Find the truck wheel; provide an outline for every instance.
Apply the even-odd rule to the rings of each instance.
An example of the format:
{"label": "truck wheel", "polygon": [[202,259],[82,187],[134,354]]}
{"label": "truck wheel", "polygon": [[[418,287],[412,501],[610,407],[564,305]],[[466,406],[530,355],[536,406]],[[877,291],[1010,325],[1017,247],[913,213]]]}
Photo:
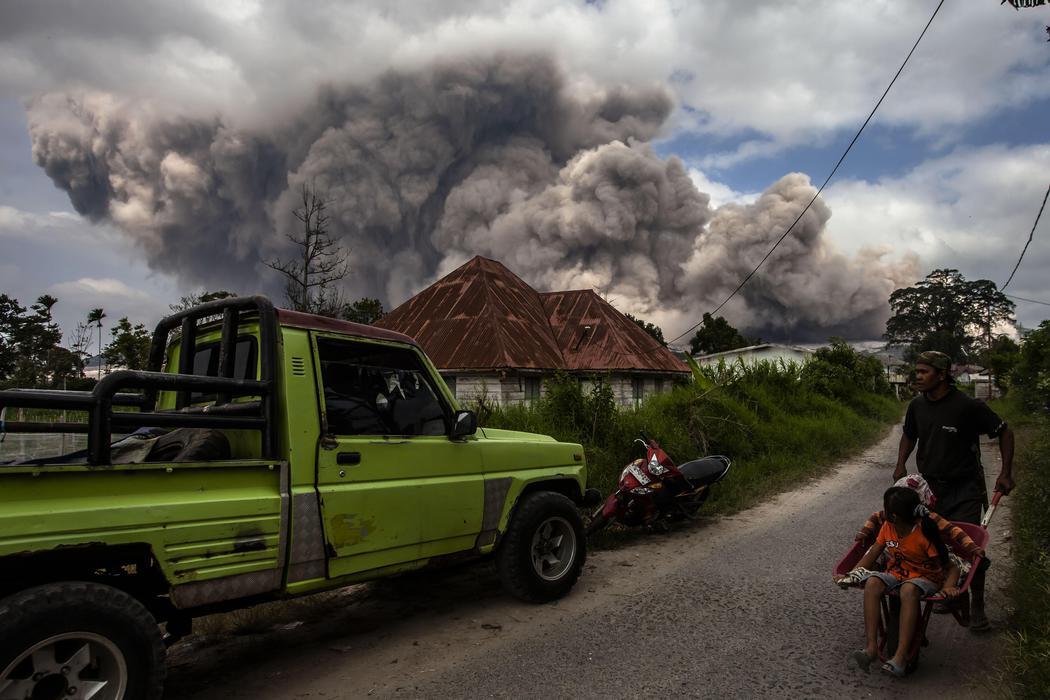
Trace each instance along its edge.
{"label": "truck wheel", "polygon": [[515,597],[528,602],[547,602],[564,596],[572,587],[580,575],[586,556],[586,548],[582,520],[573,503],[564,495],[554,492],[536,492],[524,496],[511,520],[497,554],[497,565],[502,583]]}
{"label": "truck wheel", "polygon": [[61,582],[34,587],[0,600],[0,698],[90,698],[94,700],[159,700],[163,691],[165,652],[157,622],[141,603],[122,591],[109,586],[86,582]]}

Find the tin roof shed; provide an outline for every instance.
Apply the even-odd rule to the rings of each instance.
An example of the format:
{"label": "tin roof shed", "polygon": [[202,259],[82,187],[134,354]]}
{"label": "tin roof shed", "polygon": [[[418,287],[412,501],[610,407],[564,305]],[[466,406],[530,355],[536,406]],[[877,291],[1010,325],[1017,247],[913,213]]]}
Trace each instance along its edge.
{"label": "tin roof shed", "polygon": [[498,261],[477,256],[422,291],[380,319],[375,325],[414,337],[440,370],[533,370],[608,371],[613,370],[664,373],[689,373],[688,367],[592,290],[539,293]]}

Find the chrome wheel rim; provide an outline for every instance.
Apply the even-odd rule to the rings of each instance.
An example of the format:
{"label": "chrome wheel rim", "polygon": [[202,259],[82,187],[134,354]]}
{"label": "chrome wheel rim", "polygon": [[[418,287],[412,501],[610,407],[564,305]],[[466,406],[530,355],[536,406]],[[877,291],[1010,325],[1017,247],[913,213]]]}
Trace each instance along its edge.
{"label": "chrome wheel rim", "polygon": [[13,660],[0,674],[0,700],[123,700],[128,680],[127,664],[122,652],[111,640],[91,632],[70,632],[53,636],[36,643]]}
{"label": "chrome wheel rim", "polygon": [[531,561],[536,574],[545,581],[556,581],[564,576],[570,569],[576,557],[577,544],[575,531],[572,526],[566,519],[559,516],[553,516],[544,520],[534,532],[531,549]]}

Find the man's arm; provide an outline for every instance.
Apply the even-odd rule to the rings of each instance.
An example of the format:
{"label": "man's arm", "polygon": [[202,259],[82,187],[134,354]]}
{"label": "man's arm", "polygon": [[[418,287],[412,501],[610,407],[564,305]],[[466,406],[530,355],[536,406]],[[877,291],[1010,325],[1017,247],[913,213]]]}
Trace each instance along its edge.
{"label": "man's arm", "polygon": [[903,432],[901,438],[899,445],[897,462],[893,474],[893,481],[897,481],[907,475],[906,462],[914,449],[916,441]]}
{"label": "man's arm", "polygon": [[999,445],[1002,463],[1002,467],[995,483],[995,490],[1001,491],[1005,495],[1009,494],[1013,489],[1015,485],[1012,475],[1012,462],[1014,454],[1014,433],[1009,427],[1005,427],[999,434]]}

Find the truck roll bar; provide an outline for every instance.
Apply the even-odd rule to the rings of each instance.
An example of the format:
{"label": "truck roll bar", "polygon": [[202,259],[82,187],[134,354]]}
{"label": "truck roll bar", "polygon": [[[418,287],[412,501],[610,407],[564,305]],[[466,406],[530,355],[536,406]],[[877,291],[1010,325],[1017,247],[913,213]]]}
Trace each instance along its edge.
{"label": "truck roll bar", "polygon": [[[264,458],[277,458],[276,409],[273,397],[275,384],[277,333],[276,313],[270,300],[262,296],[222,298],[172,314],[159,321],[152,338],[147,370],[119,370],[102,377],[91,392],[78,391],[13,389],[0,392],[0,409],[11,407],[79,410],[88,412],[88,425],[73,431],[88,433],[88,464],[95,465],[109,464],[113,428],[172,427],[251,429],[260,431],[261,453]],[[259,327],[259,379],[238,379],[233,376],[237,333],[240,321],[257,316]],[[193,366],[199,327],[216,316],[222,316],[218,376],[196,375]],[[5,422],[4,429],[9,432],[44,432],[45,425],[66,430],[72,423]],[[163,371],[171,334],[177,329],[179,333],[179,364],[177,373]],[[157,410],[159,391],[176,391],[176,410]],[[203,407],[190,405],[193,391],[217,392],[214,403]],[[260,401],[233,403],[233,398],[258,395]],[[138,408],[138,412],[113,412],[114,405]],[[137,390],[143,393],[119,393],[126,390]]]}

